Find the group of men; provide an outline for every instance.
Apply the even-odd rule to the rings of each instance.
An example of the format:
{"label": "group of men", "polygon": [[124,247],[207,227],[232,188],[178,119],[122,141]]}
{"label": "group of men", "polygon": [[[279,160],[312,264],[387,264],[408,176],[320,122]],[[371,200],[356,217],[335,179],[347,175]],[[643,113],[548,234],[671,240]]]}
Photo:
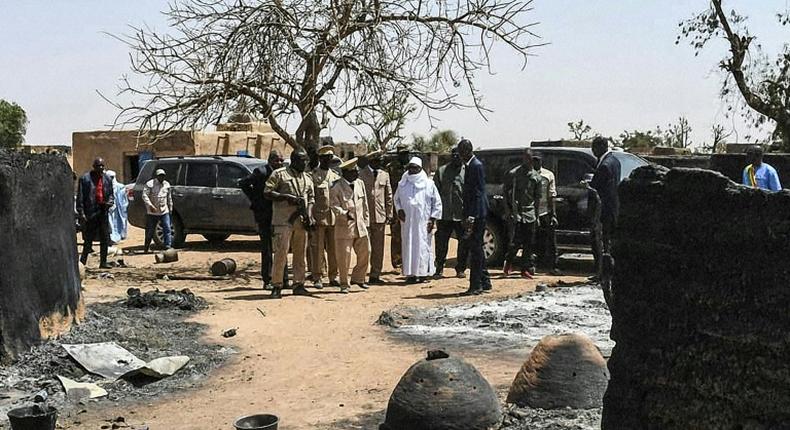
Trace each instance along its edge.
{"label": "group of men", "polygon": [[[109,242],[118,242],[126,237],[126,212],[128,204],[125,188],[117,182],[113,171],[105,171],[105,164],[103,158],[97,158],[93,161],[92,169],[78,179],[75,206],[75,211],[81,227],[84,241],[80,260],[81,264],[87,264],[87,259],[92,250],[93,241],[98,240],[100,247],[100,268],[111,268],[111,264],[107,261]],[[155,177],[145,183],[142,198],[146,207],[147,219],[144,248],[147,254],[157,226],[161,224],[163,231],[163,240],[165,248],[171,248],[170,214],[173,210],[173,202],[170,190],[170,185],[165,179],[165,171],[159,168],[155,173]]]}
{"label": "group of men", "polygon": [[[379,150],[341,163],[336,172],[333,168],[334,148],[329,144],[317,150],[317,165],[310,170],[308,153],[299,148],[292,152],[287,167],[281,154],[275,151],[268,156],[268,164],[257,168],[239,184],[250,200],[261,238],[261,273],[265,288],[271,289],[273,297],[279,298],[289,281],[287,267],[289,250],[292,255],[292,295],[309,295],[308,287],[323,289],[325,280],[345,294],[353,285],[366,290],[370,284],[383,284],[382,275],[386,226],[390,226],[392,238],[392,267],[401,269],[407,284],[425,282],[430,276],[439,277],[445,262],[450,235],[454,231],[460,239],[462,254],[456,267],[457,275],[464,276],[469,254],[472,268],[470,292],[477,293],[491,287],[484,269],[482,238],[487,210],[483,165],[473,157],[471,143],[463,140],[454,151],[454,158],[432,181],[423,170],[420,157],[411,157],[407,146],[398,146],[398,158],[382,169],[383,155]],[[431,240],[438,226],[439,250],[434,260]],[[471,245],[479,235],[479,247]],[[351,269],[352,255],[355,254],[355,265]]]}

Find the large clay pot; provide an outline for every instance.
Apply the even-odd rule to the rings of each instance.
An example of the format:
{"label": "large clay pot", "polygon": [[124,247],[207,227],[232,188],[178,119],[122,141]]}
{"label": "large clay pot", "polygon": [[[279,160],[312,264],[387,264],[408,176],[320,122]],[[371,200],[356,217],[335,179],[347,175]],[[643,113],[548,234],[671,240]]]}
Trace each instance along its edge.
{"label": "large clay pot", "polygon": [[508,394],[507,402],[534,408],[553,409],[569,407],[577,409],[588,409],[602,407],[602,400],[608,384],[609,374],[605,360],[592,340],[582,334],[567,334],[558,336],[546,336],[536,346],[516,376]]}
{"label": "large clay pot", "polygon": [[490,385],[472,365],[458,358],[452,357],[441,351],[430,351],[427,359],[415,363],[401,379],[391,395],[387,410],[385,423],[380,426],[380,430],[487,430],[499,425],[502,419],[501,407],[494,391]]}

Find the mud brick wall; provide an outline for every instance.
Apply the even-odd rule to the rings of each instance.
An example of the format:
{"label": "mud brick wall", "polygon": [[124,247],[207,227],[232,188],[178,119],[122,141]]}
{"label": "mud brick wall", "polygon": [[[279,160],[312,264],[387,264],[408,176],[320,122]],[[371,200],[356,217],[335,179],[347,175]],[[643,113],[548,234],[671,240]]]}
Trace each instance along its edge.
{"label": "mud brick wall", "polygon": [[790,429],[790,191],[772,194],[736,185],[720,174],[700,169],[639,168],[621,187],[621,217],[614,250],[616,265],[610,307],[613,319],[612,338],[617,342],[608,365],[612,376],[604,399],[603,430],[646,429]]}
{"label": "mud brick wall", "polygon": [[75,320],[81,317],[82,310],[73,209],[74,201],[72,172],[65,158],[57,155],[25,154],[0,150],[0,360],[7,361],[45,338],[59,334],[68,329]]}

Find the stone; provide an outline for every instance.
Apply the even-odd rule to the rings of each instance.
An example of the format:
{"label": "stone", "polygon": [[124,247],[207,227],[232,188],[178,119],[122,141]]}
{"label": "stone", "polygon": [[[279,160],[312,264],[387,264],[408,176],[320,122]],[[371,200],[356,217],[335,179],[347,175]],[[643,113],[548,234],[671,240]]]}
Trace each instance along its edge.
{"label": "stone", "polygon": [[790,191],[774,193],[743,187],[714,172],[697,169],[659,169],[649,165],[638,169],[620,186],[621,212],[613,250],[615,265],[610,304],[613,321],[611,335],[616,344],[608,364],[612,376],[604,400],[602,424],[603,430],[653,429],[790,429],[790,335],[790,210]]}
{"label": "stone", "polygon": [[379,430],[487,430],[499,425],[503,418],[500,404],[492,387],[472,365],[459,358],[452,357],[441,351],[431,351],[426,359],[420,361],[411,366],[398,383],[389,400],[385,420]]}
{"label": "stone", "polygon": [[565,334],[558,336],[546,336],[537,344],[515,378],[508,393],[507,402],[523,407],[546,409],[555,409],[567,407],[578,409],[589,409],[601,407],[604,393],[608,384],[609,374],[604,357],[591,339],[581,334]]}

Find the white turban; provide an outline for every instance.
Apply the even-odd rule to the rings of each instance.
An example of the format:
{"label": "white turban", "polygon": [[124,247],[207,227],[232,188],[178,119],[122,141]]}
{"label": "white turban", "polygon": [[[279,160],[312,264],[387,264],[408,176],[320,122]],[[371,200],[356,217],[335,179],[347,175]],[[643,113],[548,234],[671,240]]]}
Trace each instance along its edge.
{"label": "white turban", "polygon": [[422,167],[422,159],[418,157],[412,157],[410,161],[409,160],[409,165],[415,165],[421,167]]}

